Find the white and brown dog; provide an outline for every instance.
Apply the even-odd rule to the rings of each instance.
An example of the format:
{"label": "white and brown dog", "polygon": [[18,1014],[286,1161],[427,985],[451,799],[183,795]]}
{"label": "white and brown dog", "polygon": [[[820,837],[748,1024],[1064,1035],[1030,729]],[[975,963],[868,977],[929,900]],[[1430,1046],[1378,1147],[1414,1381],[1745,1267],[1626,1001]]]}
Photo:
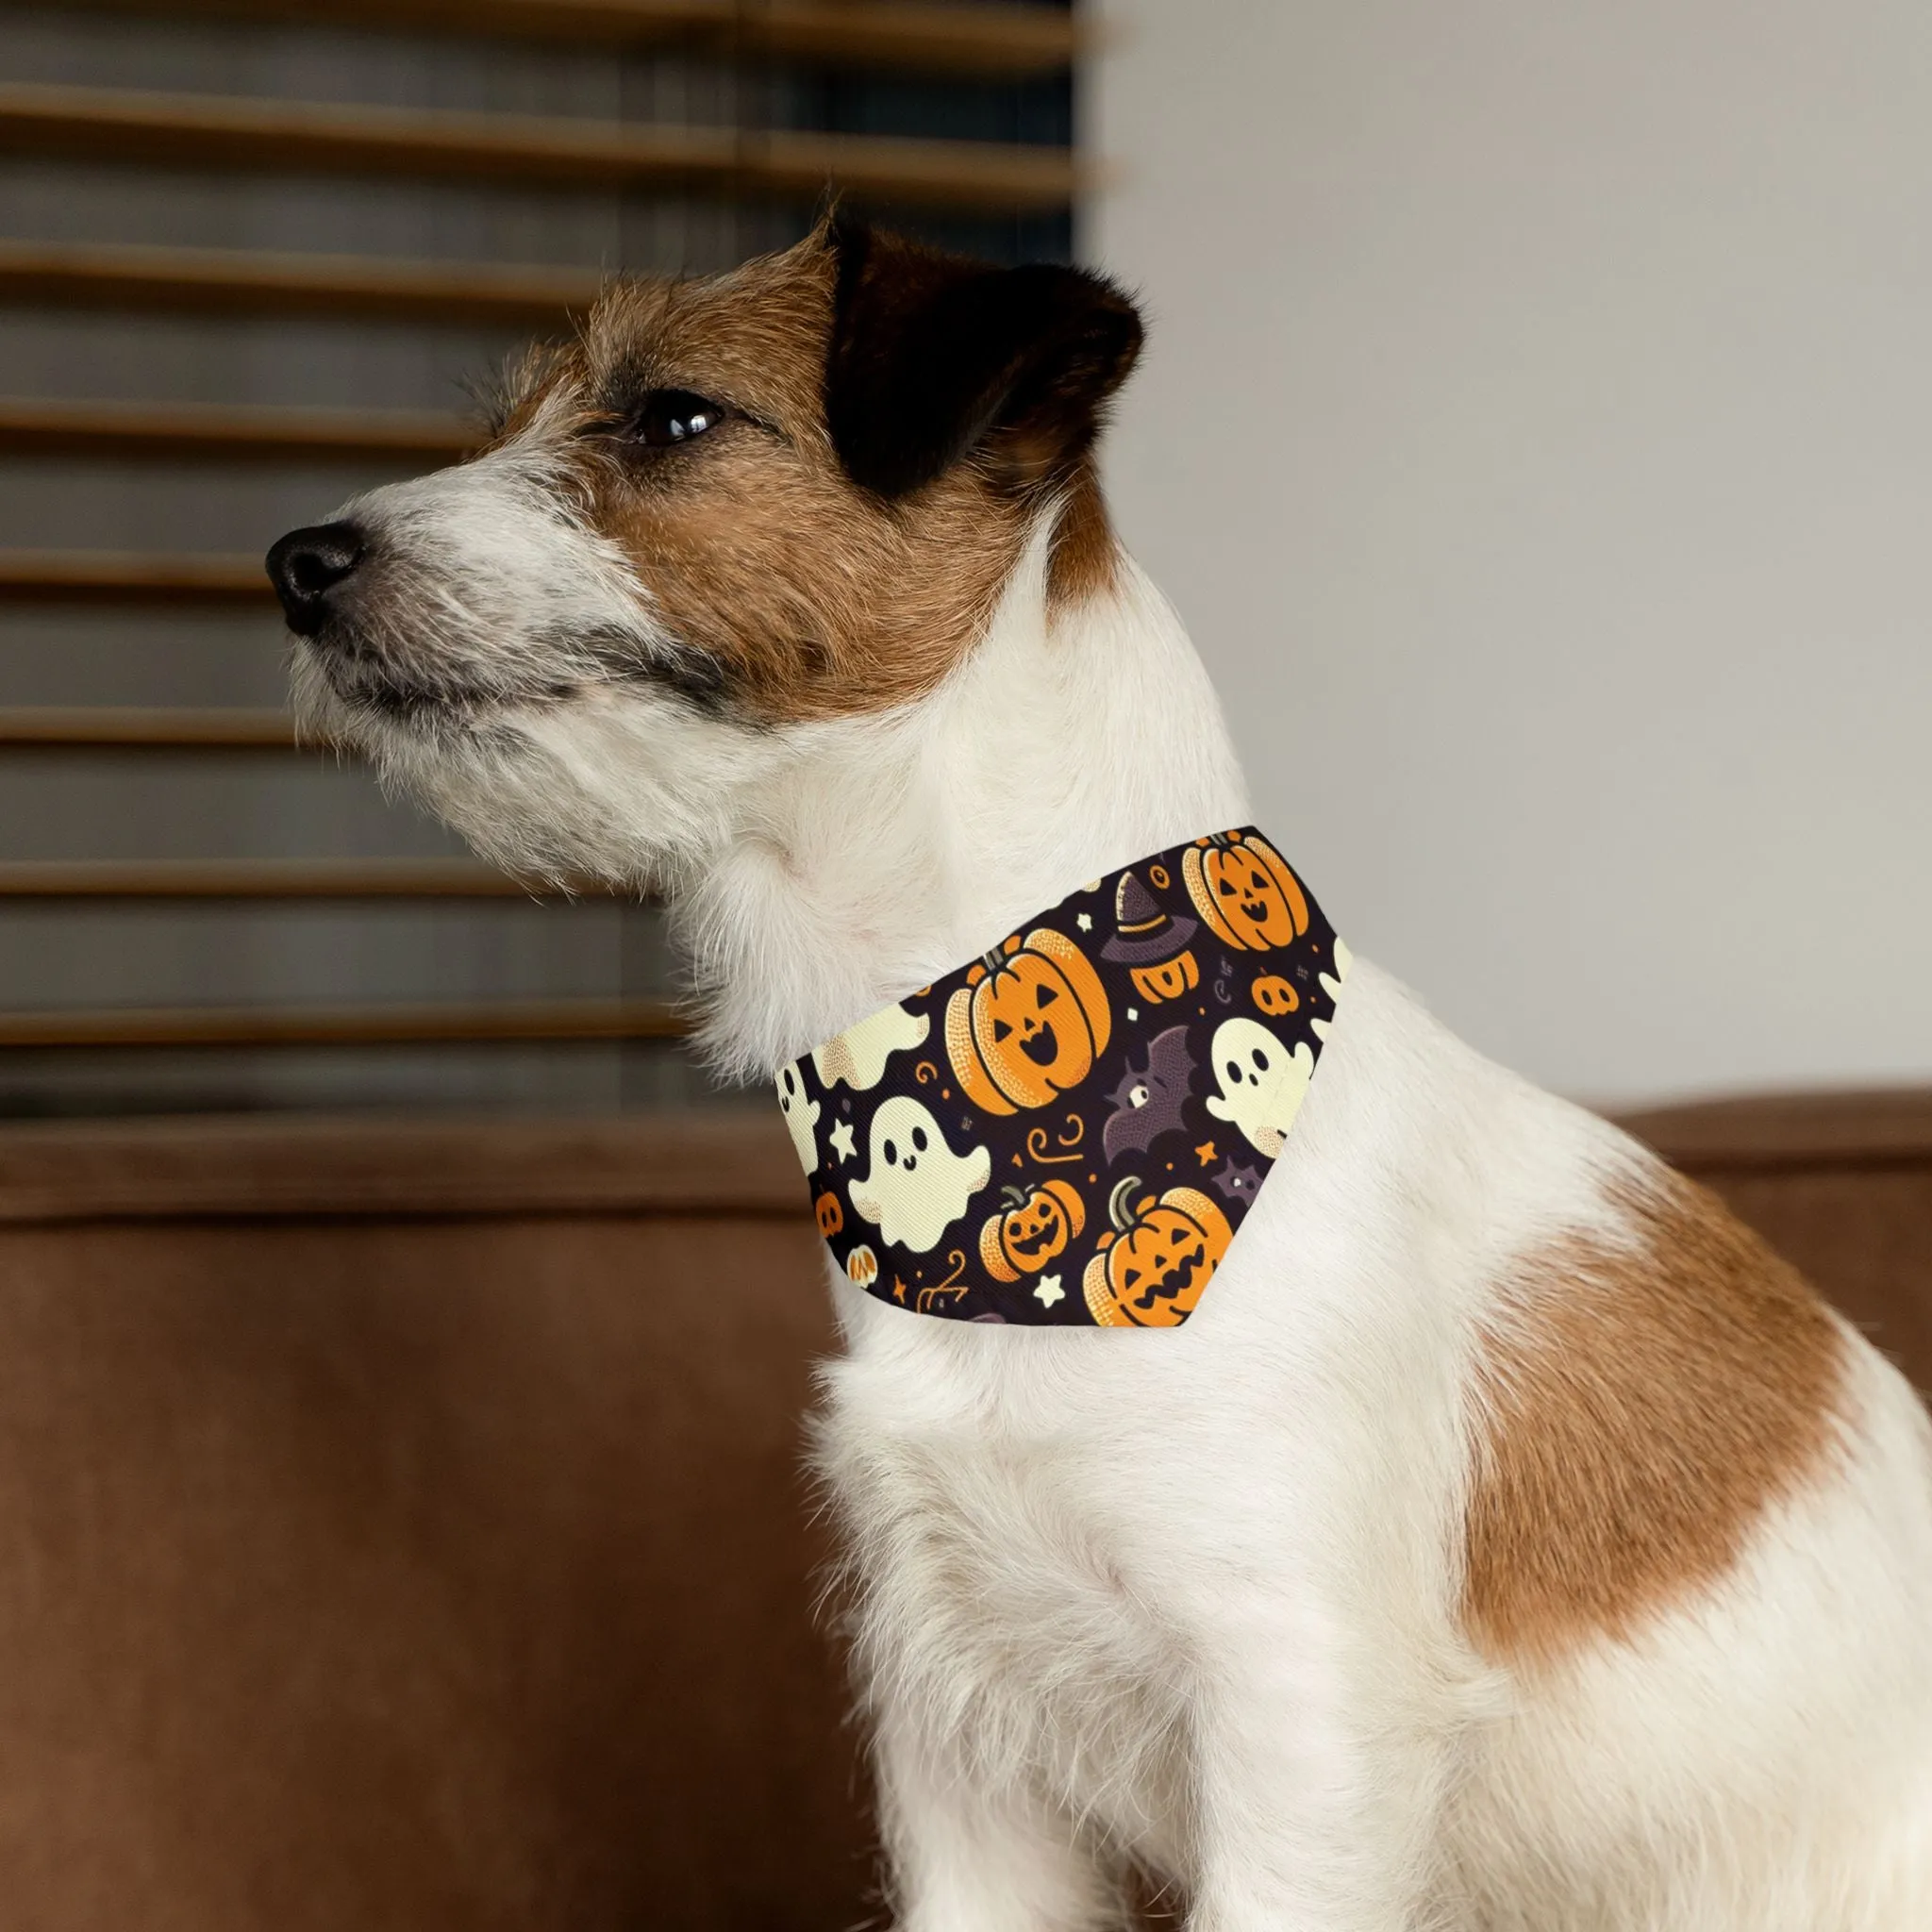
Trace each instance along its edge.
{"label": "white and brown dog", "polygon": [[[1202,1309],[1183,1331],[1106,1336],[914,1319],[835,1279],[847,1352],[826,1370],[823,1449],[862,1591],[860,1660],[900,1924],[913,1932],[1063,1932],[1115,1924],[1128,1867],[1172,1882],[1202,1932],[1916,1932],[1932,1924],[1932,1438],[1902,1378],[1719,1207],[1602,1122],[1485,1063],[1373,967],[1358,963],[1298,1124]],[[1244,785],[1212,692],[1174,612],[1112,539],[1091,463],[1096,429],[1141,341],[1134,308],[1104,280],[1064,268],[988,269],[831,222],[793,250],[713,279],[615,287],[576,342],[531,365],[485,454],[439,475],[378,491],[278,545],[271,562],[295,633],[299,707],[512,869],[662,891],[693,966],[707,1047],[727,1070],[769,1077],[807,1049],[979,952],[1083,879],[1247,816]]]}

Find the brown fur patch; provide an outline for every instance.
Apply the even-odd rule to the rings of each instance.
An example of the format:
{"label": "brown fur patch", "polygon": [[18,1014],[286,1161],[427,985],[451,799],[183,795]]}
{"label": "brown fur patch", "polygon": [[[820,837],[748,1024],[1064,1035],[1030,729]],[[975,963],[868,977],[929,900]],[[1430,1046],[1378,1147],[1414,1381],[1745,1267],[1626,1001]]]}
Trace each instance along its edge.
{"label": "brown fur patch", "polygon": [[[871,712],[928,693],[977,641],[1021,554],[1038,499],[1012,485],[1009,460],[991,455],[970,458],[913,494],[888,502],[855,485],[841,468],[825,423],[824,386],[836,268],[821,234],[788,252],[704,281],[640,281],[616,286],[597,307],[577,347],[539,374],[537,391],[518,400],[510,425],[567,451],[596,526],[624,546],[671,635],[715,664],[729,700],[755,718],[783,721]],[[651,389],[685,389],[729,405],[734,415],[689,446],[631,458],[595,436],[596,423]],[[1055,597],[1091,592],[1110,573],[1111,537],[1091,475],[1083,467],[1054,557]]]}
{"label": "brown fur patch", "polygon": [[1050,610],[1057,612],[1114,590],[1119,558],[1117,542],[1092,463],[1083,462],[1066,494],[1053,539],[1049,566],[1048,595]]}
{"label": "brown fur patch", "polygon": [[1702,1189],[1660,1170],[1656,1186],[1625,1191],[1619,1201],[1634,1237],[1628,1246],[1579,1233],[1525,1257],[1509,1288],[1510,1311],[1486,1335],[1480,1372],[1481,1430],[1466,1525],[1465,1625],[1487,1653],[1516,1661],[1547,1661],[1594,1637],[1630,1638],[1643,1620],[1723,1580],[1767,1507],[1794,1492],[1828,1456],[1845,1366],[1843,1337],[1811,1289]]}

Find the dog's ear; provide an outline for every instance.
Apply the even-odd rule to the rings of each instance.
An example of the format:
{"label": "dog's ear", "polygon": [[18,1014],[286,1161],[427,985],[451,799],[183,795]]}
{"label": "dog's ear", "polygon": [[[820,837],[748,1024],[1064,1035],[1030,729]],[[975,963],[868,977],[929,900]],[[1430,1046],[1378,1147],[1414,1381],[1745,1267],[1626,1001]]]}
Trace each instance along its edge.
{"label": "dog's ear", "polygon": [[1088,450],[1103,423],[1106,403],[1132,368],[1143,335],[1133,303],[1108,280],[1075,269],[1044,264],[1004,269],[940,254],[839,216],[824,230],[837,268],[825,384],[826,421],[841,463],[855,482],[887,499],[916,491],[975,450],[988,449],[1008,479],[1023,487],[1056,481]]}

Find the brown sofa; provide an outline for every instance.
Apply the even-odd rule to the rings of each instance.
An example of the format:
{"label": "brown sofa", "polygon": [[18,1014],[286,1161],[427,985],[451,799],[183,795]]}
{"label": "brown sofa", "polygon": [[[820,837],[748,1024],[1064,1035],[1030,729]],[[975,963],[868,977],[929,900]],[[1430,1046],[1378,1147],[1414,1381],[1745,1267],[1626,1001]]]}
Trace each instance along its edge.
{"label": "brown sofa", "polygon": [[[14,1932],[334,1932],[851,1927],[874,1916],[870,1833],[836,1657],[808,1613],[822,1546],[797,1471],[811,1361],[831,1341],[814,1244],[790,1145],[765,1114],[597,1123],[184,1122],[6,1128],[0,1140],[0,1921]],[[1730,1198],[1913,1370],[1932,1382],[1932,1095],[1744,1102],[1643,1116],[1633,1124]]]}

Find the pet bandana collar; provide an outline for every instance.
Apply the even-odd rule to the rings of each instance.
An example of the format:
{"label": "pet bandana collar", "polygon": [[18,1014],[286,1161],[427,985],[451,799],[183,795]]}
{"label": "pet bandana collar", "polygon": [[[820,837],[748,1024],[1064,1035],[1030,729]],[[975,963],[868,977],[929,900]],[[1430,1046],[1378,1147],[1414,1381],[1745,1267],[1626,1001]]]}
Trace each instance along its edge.
{"label": "pet bandana collar", "polygon": [[852,1027],[780,1073],[778,1101],[813,1193],[817,1225],[851,1282],[908,1311],[953,1319],[1033,1325],[1173,1327],[1188,1319],[1283,1146],[1315,1068],[1347,967],[1347,952],[1274,848],[1252,826],[1199,839],[1082,887],[982,958]]}

